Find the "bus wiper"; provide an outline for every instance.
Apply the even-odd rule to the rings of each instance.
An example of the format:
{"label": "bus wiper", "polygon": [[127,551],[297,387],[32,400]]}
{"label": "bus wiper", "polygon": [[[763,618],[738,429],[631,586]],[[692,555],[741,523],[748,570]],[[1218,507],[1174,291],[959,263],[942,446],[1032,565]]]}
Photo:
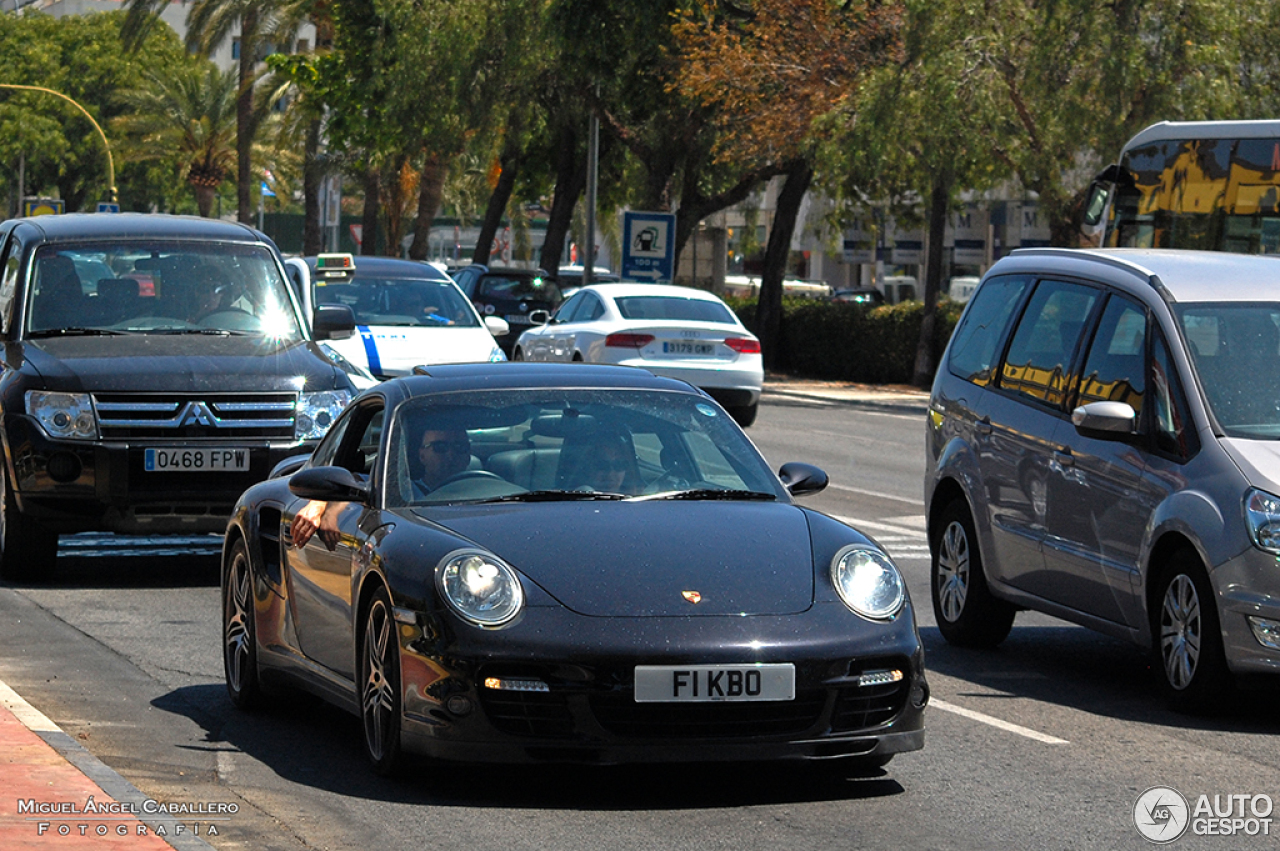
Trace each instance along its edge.
{"label": "bus wiper", "polygon": [[546,489],[502,496],[477,501],[483,503],[518,502],[569,501],[616,501],[630,498],[623,494],[603,492],[551,489]]}
{"label": "bus wiper", "polygon": [[735,500],[758,501],[772,501],[777,499],[776,494],[738,489],[696,488],[657,493],[633,498],[633,501],[666,500]]}
{"label": "bus wiper", "polygon": [[133,332],[112,329],[85,327],[72,327],[68,328],[60,328],[44,329],[27,333],[26,338],[35,339],[51,337],[127,335]]}

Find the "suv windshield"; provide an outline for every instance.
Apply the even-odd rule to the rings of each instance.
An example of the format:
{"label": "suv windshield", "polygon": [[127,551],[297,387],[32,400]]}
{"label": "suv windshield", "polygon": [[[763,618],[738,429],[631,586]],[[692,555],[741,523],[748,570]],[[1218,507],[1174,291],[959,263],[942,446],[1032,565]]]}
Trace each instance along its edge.
{"label": "suv windshield", "polygon": [[108,243],[60,244],[42,246],[35,255],[32,282],[28,292],[26,335],[36,337],[81,330],[128,333],[229,333],[267,336],[288,341],[303,339],[302,329],[277,262],[268,248],[259,245],[218,242],[161,242],[142,240],[121,240]]}
{"label": "suv windshield", "polygon": [[1228,436],[1259,439],[1280,439],[1280,303],[1197,303],[1176,305],[1180,324],[1206,399],[1220,425]]}

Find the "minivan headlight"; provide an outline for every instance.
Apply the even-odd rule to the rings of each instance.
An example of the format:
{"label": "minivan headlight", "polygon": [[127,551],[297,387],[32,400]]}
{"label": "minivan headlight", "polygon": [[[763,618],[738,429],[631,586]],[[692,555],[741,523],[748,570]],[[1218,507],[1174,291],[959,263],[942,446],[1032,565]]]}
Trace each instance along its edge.
{"label": "minivan headlight", "polygon": [[51,437],[62,439],[94,440],[99,437],[97,418],[89,394],[31,390],[26,393],[26,409],[40,424]]}
{"label": "minivan headlight", "polygon": [[839,596],[854,612],[871,619],[882,620],[891,618],[902,608],[906,593],[904,580],[899,570],[887,554],[871,545],[854,545],[840,550],[833,559],[831,567],[832,578]]}
{"label": "minivan headlight", "polygon": [[1269,553],[1280,554],[1280,497],[1267,492],[1251,488],[1245,494],[1244,505],[1247,525],[1250,536],[1255,546]]}
{"label": "minivan headlight", "polygon": [[438,565],[436,572],[437,587],[448,605],[470,623],[483,628],[495,628],[505,625],[517,616],[524,606],[524,594],[520,581],[512,568],[492,554],[474,550],[451,553]]}
{"label": "minivan headlight", "polygon": [[311,393],[300,393],[295,413],[295,440],[315,440],[323,437],[343,409],[351,400],[351,393],[345,390],[333,390]]}

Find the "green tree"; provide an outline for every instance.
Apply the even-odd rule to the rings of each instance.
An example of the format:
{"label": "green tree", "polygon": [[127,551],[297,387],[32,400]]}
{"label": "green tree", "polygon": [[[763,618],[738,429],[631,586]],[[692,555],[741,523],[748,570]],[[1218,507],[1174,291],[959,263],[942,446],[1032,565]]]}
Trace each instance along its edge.
{"label": "green tree", "polygon": [[211,62],[189,61],[162,73],[148,73],[145,86],[122,93],[122,99],[133,111],[116,119],[113,126],[129,140],[128,153],[133,160],[177,160],[182,179],[193,189],[200,216],[211,216],[216,191],[236,165],[236,106],[238,87],[236,73],[219,71]]}
{"label": "green tree", "polygon": [[[86,109],[104,129],[126,109],[118,93],[139,84],[145,69],[167,67],[182,60],[182,48],[168,28],[143,41],[137,53],[124,57],[119,49],[120,13],[110,13],[56,18],[42,14],[0,15],[0,60],[7,69],[3,82],[47,87],[67,95]],[[56,190],[70,212],[109,197],[107,158],[97,131],[77,109],[51,94],[0,89],[0,162],[11,186],[16,183],[19,161],[23,161],[28,193],[45,193]],[[125,167],[115,176],[122,202],[129,208],[164,192],[164,173],[159,169]]]}

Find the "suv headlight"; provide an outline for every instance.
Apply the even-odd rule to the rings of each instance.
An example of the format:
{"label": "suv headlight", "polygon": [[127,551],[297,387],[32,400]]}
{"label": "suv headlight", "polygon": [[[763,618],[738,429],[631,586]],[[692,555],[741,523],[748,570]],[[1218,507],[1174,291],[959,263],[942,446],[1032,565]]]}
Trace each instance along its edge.
{"label": "suv headlight", "polygon": [[1280,554],[1280,497],[1257,489],[1251,489],[1246,492],[1244,502],[1246,522],[1250,536],[1255,546],[1270,553]]}
{"label": "suv headlight", "polygon": [[524,604],[523,588],[513,569],[494,555],[478,551],[459,551],[446,556],[436,569],[437,586],[445,601],[464,619],[481,628],[495,628],[507,624],[519,614]]}
{"label": "suv headlight", "polygon": [[351,394],[344,389],[311,393],[300,393],[295,413],[295,439],[302,440],[318,439],[324,436],[339,414],[351,400]]}
{"label": "suv headlight", "polygon": [[26,409],[41,425],[51,437],[65,439],[95,440],[99,437],[97,418],[89,395],[85,393],[73,393],[32,390],[26,393]]}
{"label": "suv headlight", "polygon": [[831,569],[832,578],[839,596],[854,612],[871,619],[882,620],[891,618],[901,609],[905,599],[905,583],[899,570],[886,553],[869,545],[852,545],[839,551],[832,560]]}

